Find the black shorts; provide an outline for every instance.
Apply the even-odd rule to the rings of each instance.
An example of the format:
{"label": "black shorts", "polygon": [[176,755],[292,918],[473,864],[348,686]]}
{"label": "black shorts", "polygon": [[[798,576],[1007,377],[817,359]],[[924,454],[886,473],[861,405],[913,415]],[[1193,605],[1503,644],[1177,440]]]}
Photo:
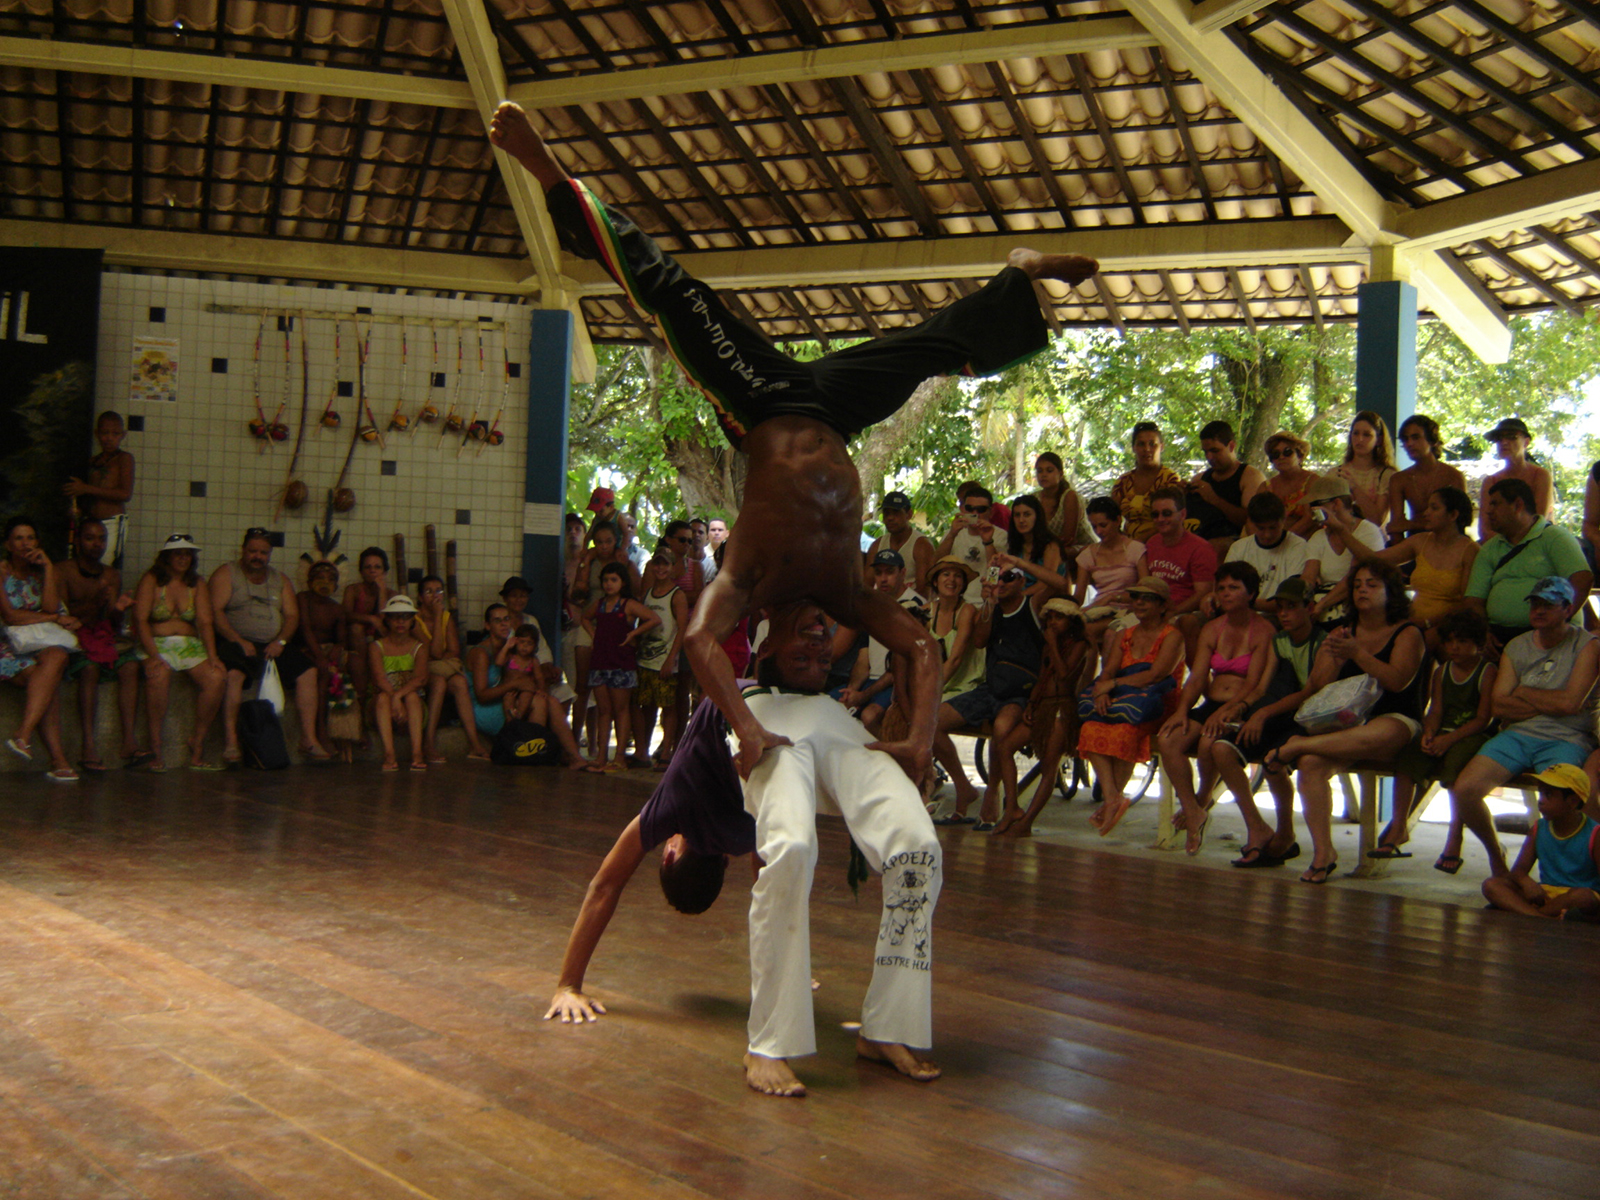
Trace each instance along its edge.
{"label": "black shorts", "polygon": [[[253,643],[258,653],[253,657],[247,656],[239,646],[232,641],[218,638],[218,656],[228,671],[243,673],[247,684],[256,682],[266,659],[263,652],[268,643]],[[289,643],[276,660],[281,683],[288,689],[301,674],[315,666],[309,658],[295,643]]]}
{"label": "black shorts", "polygon": [[794,361],[724,305],[713,289],[689,275],[626,216],[604,205],[575,179],[550,188],[545,198],[562,246],[577,255],[600,262],[635,306],[657,319],[673,358],[711,403],[724,434],[736,449],[754,425],[780,415],[804,416],[825,423],[847,438],[895,413],[921,383],[933,375],[994,375],[1044,349],[1049,335],[1031,280],[1018,268],[1006,267],[977,292],[959,299],[925,321],[805,362]]}

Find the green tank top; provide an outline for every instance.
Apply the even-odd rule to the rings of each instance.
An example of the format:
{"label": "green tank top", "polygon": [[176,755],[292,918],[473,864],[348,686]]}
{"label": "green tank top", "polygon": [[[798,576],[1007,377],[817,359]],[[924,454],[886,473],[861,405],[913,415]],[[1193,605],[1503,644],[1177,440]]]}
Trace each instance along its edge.
{"label": "green tank top", "polygon": [[385,654],[382,659],[385,675],[391,675],[398,674],[409,675],[413,672],[415,665],[416,650],[419,643],[413,643],[411,650],[407,654],[397,655]]}
{"label": "green tank top", "polygon": [[[964,693],[971,690],[984,680],[986,667],[986,653],[984,649],[968,647],[963,664],[943,687],[942,696],[947,697]],[[956,630],[953,626],[946,634],[934,636],[941,646],[941,661],[947,661],[956,636]]]}
{"label": "green tank top", "polygon": [[1477,715],[1481,694],[1481,678],[1488,660],[1480,659],[1479,663],[1465,681],[1458,683],[1454,680],[1452,665],[1445,663],[1442,685],[1441,733],[1448,733],[1460,727]]}

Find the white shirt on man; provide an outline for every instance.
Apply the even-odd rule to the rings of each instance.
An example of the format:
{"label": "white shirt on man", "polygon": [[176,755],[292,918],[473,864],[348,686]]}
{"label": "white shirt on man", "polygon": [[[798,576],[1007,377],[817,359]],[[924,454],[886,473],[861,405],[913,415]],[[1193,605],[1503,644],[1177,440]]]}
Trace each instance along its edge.
{"label": "white shirt on man", "polygon": [[1228,550],[1225,561],[1243,561],[1254,567],[1260,576],[1259,598],[1271,598],[1284,580],[1301,575],[1307,558],[1307,541],[1299,535],[1286,531],[1279,542],[1271,548],[1262,546],[1254,535],[1248,535],[1237,540]]}

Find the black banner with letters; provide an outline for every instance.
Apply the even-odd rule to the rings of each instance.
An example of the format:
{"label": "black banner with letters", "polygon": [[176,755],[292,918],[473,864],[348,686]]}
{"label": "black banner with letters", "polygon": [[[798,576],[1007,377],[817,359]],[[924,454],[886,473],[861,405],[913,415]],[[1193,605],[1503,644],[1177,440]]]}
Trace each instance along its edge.
{"label": "black banner with letters", "polygon": [[0,512],[31,515],[49,554],[64,555],[69,509],[61,488],[70,475],[81,475],[93,451],[91,447],[102,262],[102,251],[0,247]]}

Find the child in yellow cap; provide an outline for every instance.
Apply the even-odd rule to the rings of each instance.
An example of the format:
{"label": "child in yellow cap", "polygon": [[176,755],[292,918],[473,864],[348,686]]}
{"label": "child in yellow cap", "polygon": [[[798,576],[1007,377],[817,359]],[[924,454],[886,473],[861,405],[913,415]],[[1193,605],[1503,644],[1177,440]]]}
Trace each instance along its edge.
{"label": "child in yellow cap", "polygon": [[[1492,877],[1483,884],[1483,896],[1496,908],[1531,916],[1591,920],[1600,919],[1600,824],[1583,812],[1590,793],[1590,779],[1581,767],[1558,762],[1533,776],[1539,783],[1539,820],[1525,841],[1509,875]],[[1530,874],[1537,860],[1540,879],[1535,883]]]}

